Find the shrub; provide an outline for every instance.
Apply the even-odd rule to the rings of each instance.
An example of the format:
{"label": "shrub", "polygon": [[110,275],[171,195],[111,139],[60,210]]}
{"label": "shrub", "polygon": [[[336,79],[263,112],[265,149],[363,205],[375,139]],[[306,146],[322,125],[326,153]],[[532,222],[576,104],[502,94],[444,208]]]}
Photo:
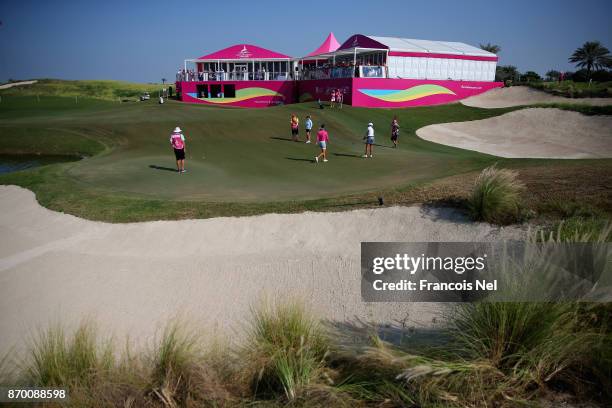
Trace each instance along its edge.
{"label": "shrub", "polygon": [[476,181],[471,195],[468,201],[468,205],[472,216],[476,221],[484,221],[497,224],[507,224],[519,221],[521,217],[520,192],[525,188],[522,183],[517,179],[518,173],[514,171],[506,169],[499,169],[494,166],[490,166],[482,171]]}

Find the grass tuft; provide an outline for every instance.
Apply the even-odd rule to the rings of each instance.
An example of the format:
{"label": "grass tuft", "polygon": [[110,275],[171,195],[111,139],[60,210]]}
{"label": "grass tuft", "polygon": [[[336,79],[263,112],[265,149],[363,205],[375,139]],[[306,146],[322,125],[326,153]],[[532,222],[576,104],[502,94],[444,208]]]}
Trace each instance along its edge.
{"label": "grass tuft", "polygon": [[28,350],[29,359],[25,363],[25,381],[33,386],[49,387],[70,384],[77,386],[86,386],[92,384],[97,374],[109,371],[113,365],[113,348],[112,343],[108,342],[104,345],[99,342],[96,326],[89,322],[82,322],[70,337],[61,325],[51,326],[45,331],[39,333],[38,337],[34,339]]}
{"label": "grass tuft", "polygon": [[499,169],[494,165],[484,169],[478,177],[476,181],[471,195],[468,201],[470,211],[473,218],[478,221],[484,221],[496,224],[508,224],[516,222],[521,219],[521,205],[520,194],[524,187],[522,183],[518,179],[518,172],[507,169]]}
{"label": "grass tuft", "polygon": [[255,395],[266,397],[278,397],[280,393],[289,401],[294,401],[319,377],[323,374],[324,360],[329,348],[328,340],[319,322],[306,312],[300,303],[284,303],[275,305],[263,304],[252,312],[252,322],[248,336],[247,344],[242,353],[244,361],[248,361],[245,370],[245,374],[251,383]]}

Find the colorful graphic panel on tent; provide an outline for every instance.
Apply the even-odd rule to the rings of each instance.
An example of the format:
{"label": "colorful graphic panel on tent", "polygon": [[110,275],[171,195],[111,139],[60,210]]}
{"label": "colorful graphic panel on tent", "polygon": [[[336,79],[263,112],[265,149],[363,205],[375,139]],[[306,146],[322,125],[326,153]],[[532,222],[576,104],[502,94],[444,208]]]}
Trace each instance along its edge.
{"label": "colorful graphic panel on tent", "polygon": [[440,81],[428,80],[361,78],[353,78],[352,105],[366,107],[402,107],[432,105],[450,103],[464,98],[482,93],[494,88],[504,86],[498,82],[482,82],[478,81],[462,82],[446,80]]}
{"label": "colorful graphic panel on tent", "polygon": [[257,107],[264,107],[294,103],[293,96],[295,87],[294,83],[285,81],[246,81],[234,82],[208,82],[204,83],[190,82],[182,82],[180,90],[182,94],[182,100],[185,102],[210,104],[222,106]]}

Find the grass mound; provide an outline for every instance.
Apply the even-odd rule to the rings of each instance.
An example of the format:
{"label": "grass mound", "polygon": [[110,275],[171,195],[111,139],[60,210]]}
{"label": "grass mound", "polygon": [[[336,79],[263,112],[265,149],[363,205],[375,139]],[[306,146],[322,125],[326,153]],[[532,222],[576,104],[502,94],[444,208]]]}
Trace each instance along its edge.
{"label": "grass mound", "polygon": [[469,209],[474,220],[480,221],[484,221],[496,224],[508,224],[519,221],[521,217],[521,206],[520,193],[524,189],[524,185],[518,180],[518,172],[507,169],[499,169],[494,165],[484,169],[476,180],[472,193],[468,201]]}

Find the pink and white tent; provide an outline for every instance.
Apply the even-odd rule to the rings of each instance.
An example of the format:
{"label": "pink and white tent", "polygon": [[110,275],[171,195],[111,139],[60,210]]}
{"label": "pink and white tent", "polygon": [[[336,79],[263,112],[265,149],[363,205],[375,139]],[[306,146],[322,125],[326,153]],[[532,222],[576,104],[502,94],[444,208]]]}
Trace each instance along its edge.
{"label": "pink and white tent", "polygon": [[250,44],[240,44],[231,46],[215,52],[199,57],[196,61],[218,61],[222,60],[226,61],[245,60],[286,60],[291,59],[291,57],[283,54]]}
{"label": "pink and white tent", "polygon": [[330,33],[324,42],[315,50],[307,55],[306,57],[310,57],[328,53],[336,51],[340,47],[340,43],[336,39],[332,31]]}

